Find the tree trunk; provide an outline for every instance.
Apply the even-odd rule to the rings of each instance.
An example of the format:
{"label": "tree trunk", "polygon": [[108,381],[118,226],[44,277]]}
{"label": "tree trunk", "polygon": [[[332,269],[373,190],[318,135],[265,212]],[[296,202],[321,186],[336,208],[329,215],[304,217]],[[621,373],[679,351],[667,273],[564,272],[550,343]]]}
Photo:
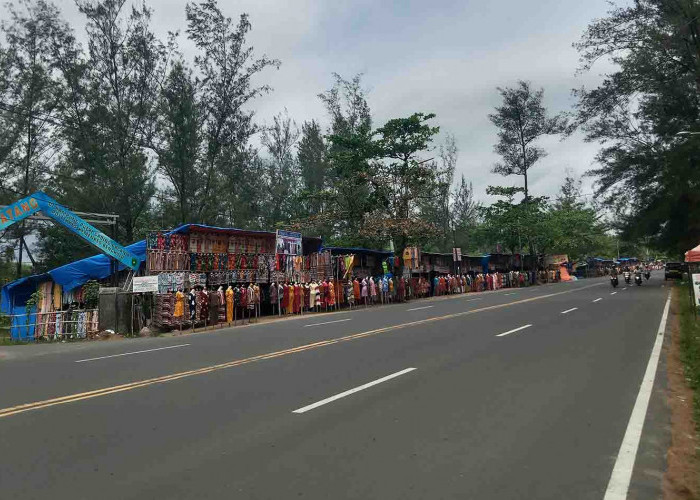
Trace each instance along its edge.
{"label": "tree trunk", "polygon": [[523,173],[524,179],[524,199],[527,206],[528,198],[528,187],[527,170],[524,170],[524,175]]}

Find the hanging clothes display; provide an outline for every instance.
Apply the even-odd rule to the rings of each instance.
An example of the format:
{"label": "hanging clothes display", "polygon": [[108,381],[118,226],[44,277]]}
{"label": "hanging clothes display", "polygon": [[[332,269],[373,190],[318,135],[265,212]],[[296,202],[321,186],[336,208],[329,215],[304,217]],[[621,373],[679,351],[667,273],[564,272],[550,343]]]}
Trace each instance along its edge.
{"label": "hanging clothes display", "polygon": [[210,322],[209,315],[209,294],[206,289],[202,289],[199,294],[200,300],[201,301],[200,308],[200,314],[199,319],[202,321]]}
{"label": "hanging clothes display", "polygon": [[233,321],[234,294],[234,292],[231,286],[229,286],[226,291],[226,321],[230,323]]}
{"label": "hanging clothes display", "polygon": [[208,297],[209,305],[208,303],[209,311],[209,324],[213,325],[218,323],[219,317],[219,294],[215,291],[211,291],[208,293]]}
{"label": "hanging clothes display", "polygon": [[309,307],[313,310],[316,306],[316,294],[318,285],[314,282],[312,282],[309,286]]}
{"label": "hanging clothes display", "polygon": [[332,307],[336,305],[335,287],[332,281],[328,281],[328,305]]}
{"label": "hanging clothes display", "polygon": [[182,319],[184,312],[184,295],[179,289],[175,295],[175,305],[174,309],[173,316],[178,319]]}
{"label": "hanging clothes display", "polygon": [[196,299],[197,295],[195,290],[191,289],[188,295],[189,308],[190,316],[190,321],[195,321],[197,317],[197,301]]}

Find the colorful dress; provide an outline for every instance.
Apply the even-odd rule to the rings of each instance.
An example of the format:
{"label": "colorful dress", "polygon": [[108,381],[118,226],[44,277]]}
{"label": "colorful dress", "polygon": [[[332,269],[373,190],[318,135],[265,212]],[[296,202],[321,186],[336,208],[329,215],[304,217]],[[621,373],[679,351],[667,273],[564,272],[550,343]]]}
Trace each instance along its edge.
{"label": "colorful dress", "polygon": [[226,291],[226,320],[230,323],[233,319],[234,290],[229,286]]}
{"label": "colorful dress", "polygon": [[330,306],[334,306],[335,304],[335,288],[333,282],[329,282],[328,285],[328,305]]}
{"label": "colorful dress", "polygon": [[181,291],[177,291],[175,295],[175,306],[174,310],[173,317],[177,318],[181,318],[184,314],[184,295]]}

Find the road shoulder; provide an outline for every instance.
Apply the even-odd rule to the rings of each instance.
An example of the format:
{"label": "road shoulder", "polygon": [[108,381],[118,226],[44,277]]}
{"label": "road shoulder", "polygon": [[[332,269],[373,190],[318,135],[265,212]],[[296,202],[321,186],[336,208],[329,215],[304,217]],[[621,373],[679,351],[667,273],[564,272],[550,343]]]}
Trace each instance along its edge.
{"label": "road shoulder", "polygon": [[669,319],[670,339],[667,357],[668,390],[667,401],[670,411],[670,444],[667,455],[667,466],[663,483],[663,498],[673,500],[700,498],[700,491],[698,487],[698,472],[700,468],[697,453],[697,435],[693,418],[693,392],[689,384],[683,361],[681,333],[681,316],[683,308],[681,301],[687,300],[681,287],[674,287],[671,314]]}

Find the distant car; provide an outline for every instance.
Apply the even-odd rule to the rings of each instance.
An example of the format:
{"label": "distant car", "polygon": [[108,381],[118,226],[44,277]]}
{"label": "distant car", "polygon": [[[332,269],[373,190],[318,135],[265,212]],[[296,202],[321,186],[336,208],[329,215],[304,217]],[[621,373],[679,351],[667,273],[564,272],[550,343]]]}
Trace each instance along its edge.
{"label": "distant car", "polygon": [[684,265],[682,263],[674,262],[668,262],[665,267],[665,280],[670,279],[682,279]]}

